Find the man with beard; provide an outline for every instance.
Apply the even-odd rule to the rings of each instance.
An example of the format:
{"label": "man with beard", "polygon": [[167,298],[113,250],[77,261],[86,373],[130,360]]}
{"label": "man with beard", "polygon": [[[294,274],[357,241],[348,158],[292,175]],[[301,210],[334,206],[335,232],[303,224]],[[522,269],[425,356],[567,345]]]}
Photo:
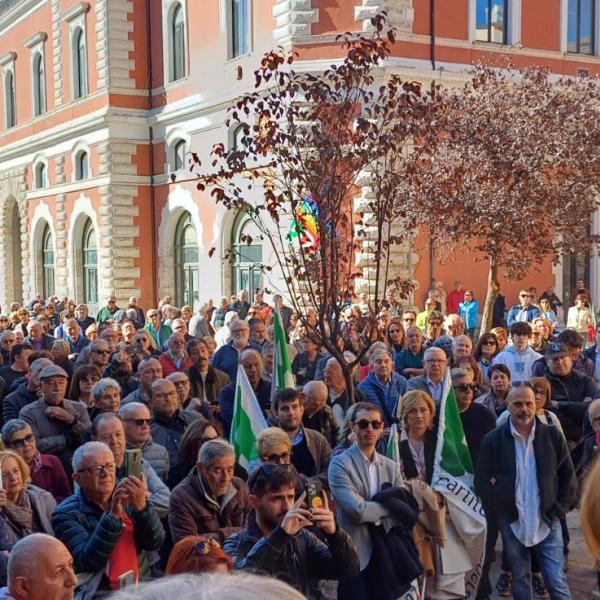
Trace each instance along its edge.
{"label": "man with beard", "polygon": [[[251,477],[249,483],[250,491],[249,502],[254,511],[249,519],[248,527],[230,537],[224,545],[224,551],[234,558],[236,569],[258,571],[286,581],[309,597],[316,581],[320,579],[348,581],[357,576],[359,569],[359,558],[355,547],[347,533],[336,524],[333,513],[329,509],[326,495],[322,496],[323,505],[310,510],[303,508],[304,494],[295,502],[296,475],[285,465],[263,464]],[[306,529],[315,526],[324,534],[326,544]]]}

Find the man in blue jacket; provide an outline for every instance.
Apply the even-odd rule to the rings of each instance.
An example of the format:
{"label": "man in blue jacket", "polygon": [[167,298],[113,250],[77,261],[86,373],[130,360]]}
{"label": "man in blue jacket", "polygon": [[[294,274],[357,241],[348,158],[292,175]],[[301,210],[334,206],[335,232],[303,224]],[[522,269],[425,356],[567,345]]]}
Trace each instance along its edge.
{"label": "man in blue jacket", "polygon": [[395,372],[392,357],[390,352],[384,349],[377,349],[371,354],[370,361],[371,370],[367,377],[358,385],[358,389],[367,396],[369,401],[379,406],[384,415],[386,426],[390,426],[394,420],[392,416],[395,412],[395,408],[399,397],[405,393],[407,385],[407,379]]}
{"label": "man in blue jacket", "polygon": [[507,325],[509,329],[515,322],[525,322],[530,323],[536,317],[540,315],[540,311],[533,303],[533,296],[528,289],[523,288],[519,293],[519,304],[512,306],[507,315]]}

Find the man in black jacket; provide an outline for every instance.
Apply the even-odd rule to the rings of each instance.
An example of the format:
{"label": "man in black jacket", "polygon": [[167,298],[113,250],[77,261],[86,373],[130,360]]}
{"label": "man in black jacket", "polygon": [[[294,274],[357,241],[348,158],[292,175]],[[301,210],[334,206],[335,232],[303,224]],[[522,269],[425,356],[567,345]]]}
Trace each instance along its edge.
{"label": "man in black jacket", "polygon": [[571,599],[564,571],[563,560],[563,538],[559,519],[571,509],[575,500],[577,485],[573,466],[564,436],[553,426],[545,425],[535,418],[536,406],[533,389],[525,383],[511,390],[508,397],[509,420],[506,424],[487,434],[483,441],[475,474],[475,487],[483,502],[485,510],[497,515],[504,547],[512,574],[512,593],[515,600],[532,598],[530,548],[535,546],[544,579],[552,598]]}
{"label": "man in black jacket", "polygon": [[[356,577],[359,571],[359,558],[355,547],[347,533],[336,524],[333,513],[329,510],[326,495],[322,496],[323,505],[310,510],[303,508],[304,494],[295,502],[296,475],[284,465],[263,464],[250,478],[250,504],[254,510],[249,519],[249,527],[230,537],[223,546],[224,551],[233,557],[236,569],[257,571],[280,579],[295,587],[308,597],[314,597],[312,592],[318,579],[339,580],[350,580]],[[326,545],[305,528],[313,526],[320,527],[326,539]]]}

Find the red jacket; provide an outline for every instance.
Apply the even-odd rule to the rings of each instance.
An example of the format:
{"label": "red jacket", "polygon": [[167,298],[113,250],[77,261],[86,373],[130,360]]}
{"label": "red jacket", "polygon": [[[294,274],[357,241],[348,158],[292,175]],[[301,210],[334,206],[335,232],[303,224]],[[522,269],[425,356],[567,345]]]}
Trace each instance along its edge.
{"label": "red jacket", "polygon": [[[58,504],[73,493],[64,469],[60,461],[56,456],[52,455],[41,454],[39,463],[34,462],[30,465],[31,471],[31,481],[34,485],[43,489],[51,494],[55,499]],[[40,465],[36,470],[34,463]]]}
{"label": "red jacket", "polygon": [[176,372],[182,372],[192,366],[192,361],[188,358],[184,358],[181,368],[178,369],[176,365],[172,360],[169,354],[166,352],[160,355],[159,360],[163,370],[163,378],[165,378],[169,375]]}
{"label": "red jacket", "polygon": [[464,295],[465,291],[463,290],[461,291],[453,290],[448,293],[446,303],[448,314],[458,314],[459,305],[464,299]]}

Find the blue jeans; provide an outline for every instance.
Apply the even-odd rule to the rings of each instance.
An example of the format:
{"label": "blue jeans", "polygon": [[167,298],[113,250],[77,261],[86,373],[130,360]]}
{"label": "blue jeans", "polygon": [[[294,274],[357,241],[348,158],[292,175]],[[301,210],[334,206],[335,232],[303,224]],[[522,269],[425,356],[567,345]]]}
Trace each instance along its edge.
{"label": "blue jeans", "polygon": [[[544,540],[535,546],[539,562],[540,569],[552,600],[570,600],[571,596],[564,570],[563,541],[561,526],[559,519],[554,519],[551,526],[550,532]],[[503,516],[499,523],[504,547],[512,575],[512,594],[514,600],[533,600],[533,595],[531,580],[530,549],[524,546],[515,536],[511,530],[509,520]]]}

